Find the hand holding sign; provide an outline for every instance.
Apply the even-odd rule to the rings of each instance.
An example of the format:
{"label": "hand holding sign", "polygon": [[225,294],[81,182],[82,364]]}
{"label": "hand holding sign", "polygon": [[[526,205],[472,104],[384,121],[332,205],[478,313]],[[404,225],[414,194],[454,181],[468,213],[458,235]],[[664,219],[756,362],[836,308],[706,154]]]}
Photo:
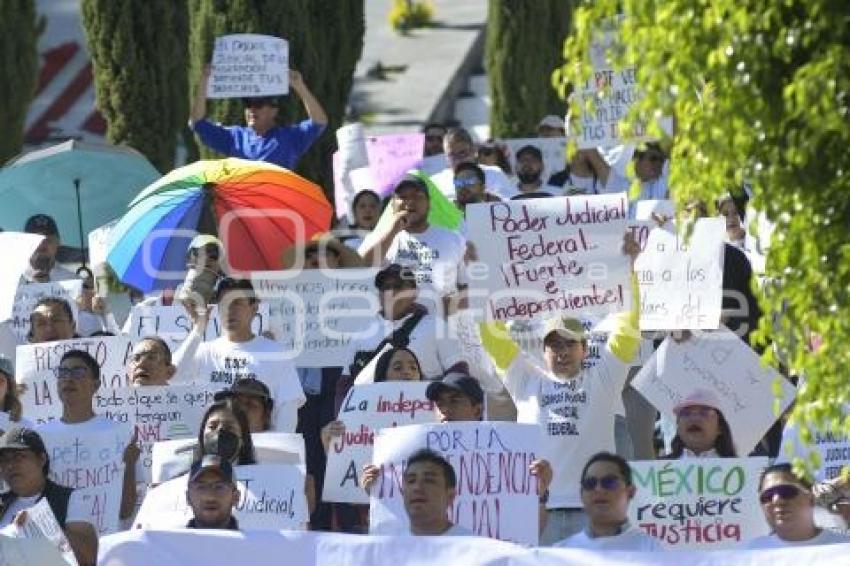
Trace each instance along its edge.
{"label": "hand holding sign", "polygon": [[[267,97],[287,94],[290,75],[287,70],[289,63],[288,41],[280,38],[256,34],[233,34],[216,38],[211,67],[211,74],[207,81],[207,97],[214,98]],[[303,80],[299,84],[303,88]]]}

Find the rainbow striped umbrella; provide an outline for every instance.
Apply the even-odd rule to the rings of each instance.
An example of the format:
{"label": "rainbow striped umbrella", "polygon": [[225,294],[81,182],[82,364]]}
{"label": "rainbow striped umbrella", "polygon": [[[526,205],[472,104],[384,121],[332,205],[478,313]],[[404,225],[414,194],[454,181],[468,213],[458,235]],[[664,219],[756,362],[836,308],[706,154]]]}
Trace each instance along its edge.
{"label": "rainbow striped umbrella", "polygon": [[309,240],[315,234],[329,230],[332,208],[319,186],[290,171],[269,163],[229,158],[221,160],[199,161],[172,171],[145,189],[129,204],[127,212],[114,227],[109,238],[107,261],[122,281],[145,292],[173,287],[183,279],[189,242],[198,233],[217,235],[223,241],[230,272],[280,269],[282,251],[297,242]]}

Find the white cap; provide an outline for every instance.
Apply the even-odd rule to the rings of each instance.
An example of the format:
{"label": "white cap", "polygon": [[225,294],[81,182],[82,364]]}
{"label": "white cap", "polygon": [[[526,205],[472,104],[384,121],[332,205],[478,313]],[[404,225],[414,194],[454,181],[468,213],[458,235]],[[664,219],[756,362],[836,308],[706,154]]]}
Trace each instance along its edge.
{"label": "white cap", "polygon": [[712,408],[722,413],[722,408],[719,398],[711,391],[704,389],[694,389],[687,396],[674,406],[673,411],[676,416],[684,408],[692,406],[704,406]]}
{"label": "white cap", "polygon": [[547,115],[540,121],[538,125],[538,129],[542,127],[548,127],[558,129],[565,130],[565,124],[564,120],[560,117],[556,115]]}
{"label": "white cap", "polygon": [[188,249],[198,249],[210,244],[214,244],[218,246],[222,251],[224,248],[221,242],[217,237],[207,234],[197,234],[190,243]]}

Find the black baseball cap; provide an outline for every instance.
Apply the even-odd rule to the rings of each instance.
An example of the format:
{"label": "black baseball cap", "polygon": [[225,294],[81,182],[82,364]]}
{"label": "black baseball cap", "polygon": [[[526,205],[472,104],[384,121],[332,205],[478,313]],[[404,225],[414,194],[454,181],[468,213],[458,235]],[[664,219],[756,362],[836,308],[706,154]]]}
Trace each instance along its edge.
{"label": "black baseball cap", "polygon": [[229,398],[233,398],[237,395],[246,395],[261,398],[270,411],[273,406],[273,402],[269,388],[265,383],[258,379],[250,377],[246,377],[236,379],[230,388],[219,391],[214,394],[214,401],[218,401]]}
{"label": "black baseball cap", "polygon": [[391,278],[410,283],[416,288],[416,282],[415,275],[412,270],[408,267],[403,266],[399,264],[391,264],[379,271],[376,275],[374,283],[375,287],[380,290]]}
{"label": "black baseball cap", "polygon": [[214,471],[219,474],[224,481],[234,483],[233,467],[228,461],[222,459],[216,455],[205,455],[202,459],[194,462],[190,469],[189,481],[193,482],[203,473],[207,471]]}
{"label": "black baseball cap", "polygon": [[394,193],[397,193],[404,188],[409,187],[413,187],[424,193],[426,197],[430,196],[429,193],[427,184],[421,179],[413,175],[408,174],[401,179],[395,187]]}
{"label": "black baseball cap", "polygon": [[426,397],[431,401],[436,401],[441,393],[447,391],[457,391],[472,399],[475,404],[479,404],[483,403],[484,397],[484,393],[477,379],[461,372],[450,372],[444,376],[442,380],[433,382],[429,384],[426,390]]}
{"label": "black baseball cap", "polygon": [[39,234],[46,236],[59,236],[58,227],[56,221],[50,216],[46,214],[36,214],[27,219],[24,228],[24,232],[28,233]]}
{"label": "black baseball cap", "polygon": [[536,160],[543,161],[543,156],[541,150],[536,146],[528,144],[524,146],[517,150],[516,155],[516,159],[518,160],[525,154],[529,153],[535,156]]}
{"label": "black baseball cap", "polygon": [[31,428],[20,426],[13,426],[6,431],[0,438],[0,453],[4,450],[30,450],[38,454],[46,454],[46,448],[39,434]]}

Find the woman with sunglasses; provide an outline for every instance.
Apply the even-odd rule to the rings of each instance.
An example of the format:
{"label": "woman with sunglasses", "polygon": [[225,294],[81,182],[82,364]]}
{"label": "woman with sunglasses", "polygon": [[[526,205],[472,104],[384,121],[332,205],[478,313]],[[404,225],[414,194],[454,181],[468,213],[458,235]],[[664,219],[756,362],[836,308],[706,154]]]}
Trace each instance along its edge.
{"label": "woman with sunglasses", "polygon": [[625,459],[612,453],[601,452],[592,456],[584,466],[581,476],[581,499],[588,521],[584,529],[555,544],[556,547],[593,549],[591,550],[646,551],[655,551],[663,549],[659,542],[628,522],[627,518],[628,506],[634,496],[636,489],[632,481],[631,469]]}
{"label": "woman with sunglasses", "polygon": [[815,503],[811,482],[794,474],[790,464],[776,464],[765,469],[759,481],[759,500],[766,520],[772,530],[771,534],[754,539],[748,544],[748,548],[755,549],[777,548],[793,546],[809,546],[850,542],[850,537],[836,532],[820,528],[815,525],[814,516]]}
{"label": "woman with sunglasses", "polygon": [[730,427],[721,410],[720,402],[714,394],[707,390],[697,389],[674,407],[677,431],[672,441],[670,454],[661,458],[668,459],[704,458],[710,457],[731,458],[737,457]]}

